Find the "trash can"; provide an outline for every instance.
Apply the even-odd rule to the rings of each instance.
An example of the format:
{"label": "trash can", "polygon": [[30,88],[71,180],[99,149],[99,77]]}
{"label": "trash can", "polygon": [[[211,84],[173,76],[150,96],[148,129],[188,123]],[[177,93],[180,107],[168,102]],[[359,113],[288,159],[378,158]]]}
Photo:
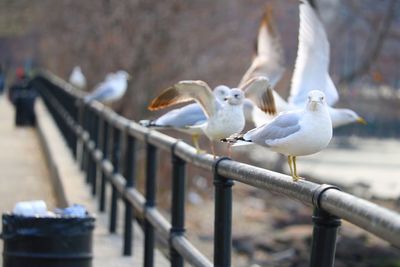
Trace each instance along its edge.
{"label": "trash can", "polygon": [[3,214],[2,219],[2,225],[3,227],[1,237],[4,241],[3,254],[3,267],[92,267],[92,233],[94,228],[95,218],[91,216],[81,217],[27,217],[8,214]]}

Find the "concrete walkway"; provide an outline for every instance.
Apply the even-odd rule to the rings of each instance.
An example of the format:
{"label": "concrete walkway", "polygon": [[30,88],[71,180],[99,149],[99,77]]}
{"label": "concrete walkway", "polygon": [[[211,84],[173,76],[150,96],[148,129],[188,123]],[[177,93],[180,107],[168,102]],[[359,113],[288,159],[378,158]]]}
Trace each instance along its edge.
{"label": "concrete walkway", "polygon": [[[16,128],[14,125],[14,111],[12,106],[9,101],[2,96],[0,98],[0,167],[1,171],[0,180],[0,212],[4,213],[12,210],[17,201],[44,199],[50,208],[56,207],[56,199],[51,186],[49,174],[35,128]],[[0,248],[3,252],[3,242],[0,242]],[[2,256],[0,256],[0,266],[2,266]]]}
{"label": "concrete walkway", "polygon": [[[108,217],[104,214],[97,214],[97,201],[90,196],[89,189],[85,184],[83,175],[73,160],[72,156],[53,121],[43,104],[39,101],[36,106],[36,110],[38,118],[38,133],[35,129],[25,128],[14,128],[13,123],[13,108],[5,99],[0,99],[0,137],[0,164],[4,175],[0,175],[0,208],[2,212],[12,209],[16,201],[38,199],[44,199],[50,208],[57,206],[57,199],[62,199],[62,191],[69,204],[78,203],[84,205],[91,213],[96,215],[96,225],[93,242],[94,258],[93,267],[109,267],[143,266],[143,236],[139,227],[135,224],[134,247],[134,257],[122,257],[122,245],[121,230],[112,235],[108,233]],[[169,266],[169,262],[156,250],[155,266]],[[59,173],[60,187],[53,191],[55,182],[53,177],[55,173]],[[40,136],[47,140],[51,140],[43,150],[40,143]],[[47,168],[45,158],[50,157],[51,163]],[[121,209],[120,214],[124,214]],[[57,192],[58,196],[53,193]]]}

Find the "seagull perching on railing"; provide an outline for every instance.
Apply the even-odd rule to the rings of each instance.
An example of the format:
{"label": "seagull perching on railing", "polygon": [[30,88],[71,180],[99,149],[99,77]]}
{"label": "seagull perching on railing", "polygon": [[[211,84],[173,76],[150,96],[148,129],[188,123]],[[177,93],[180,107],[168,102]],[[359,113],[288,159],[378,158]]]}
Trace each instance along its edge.
{"label": "seagull perching on railing", "polygon": [[127,89],[128,83],[129,78],[130,80],[130,75],[126,72],[122,70],[112,74],[108,74],[105,80],[96,86],[95,90],[89,94],[84,98],[85,102],[89,102],[95,100],[104,103],[111,103],[116,101],[120,99],[125,93]]}
{"label": "seagull perching on railing", "polygon": [[211,150],[215,157],[215,153],[213,141],[220,140],[241,132],[245,125],[245,121],[243,111],[243,102],[246,96],[260,106],[263,111],[274,113],[276,110],[272,99],[271,103],[272,93],[268,79],[264,77],[257,77],[243,85],[242,89],[234,88],[229,90],[229,94],[225,97],[225,101],[221,102],[217,99],[208,85],[202,81],[182,81],[165,90],[157,97],[153,100],[149,106],[149,110],[156,110],[168,107],[177,104],[195,100],[200,105],[204,112],[207,119],[203,123],[187,127],[201,129],[210,140]]}
{"label": "seagull perching on railing", "polygon": [[75,66],[73,69],[71,74],[69,78],[69,83],[70,83],[75,87],[81,90],[85,90],[86,88],[86,79],[80,67],[81,66]]}
{"label": "seagull perching on railing", "polygon": [[260,145],[287,156],[291,174],[293,181],[297,181],[301,178],[297,175],[296,157],[313,154],[318,152],[325,148],[329,143],[332,137],[332,123],[324,93],[317,90],[313,90],[308,93],[307,103],[305,108],[281,113],[269,123],[251,130],[240,137],[228,138],[228,142],[234,142],[235,146],[242,145],[246,145],[254,143]]}
{"label": "seagull perching on railing", "polygon": [[[207,121],[207,117],[202,108],[200,104],[196,103],[192,103],[187,105],[180,108],[174,109],[168,112],[156,119],[152,120],[141,120],[140,123],[143,126],[151,128],[162,129],[173,129],[191,135],[193,144],[195,147],[198,154],[202,152],[199,145],[199,139],[203,132],[200,128],[194,126],[200,125]],[[219,85],[212,92],[218,102],[222,104],[222,103],[230,93],[230,88],[223,85]]]}

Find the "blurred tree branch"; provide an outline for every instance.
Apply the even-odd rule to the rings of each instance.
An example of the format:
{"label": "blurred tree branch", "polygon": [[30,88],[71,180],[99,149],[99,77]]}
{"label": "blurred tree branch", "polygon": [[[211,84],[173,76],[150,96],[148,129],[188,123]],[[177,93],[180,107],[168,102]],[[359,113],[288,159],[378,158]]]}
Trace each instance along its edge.
{"label": "blurred tree branch", "polygon": [[[372,33],[371,39],[366,45],[361,62],[358,66],[349,73],[342,76],[339,80],[339,85],[347,84],[352,82],[362,75],[368,72],[375,61],[378,57],[382,49],[384,43],[386,39],[389,35],[391,25],[393,21],[396,16],[396,5],[398,5],[398,0],[390,0],[387,6],[386,12],[381,21],[380,26],[377,33]],[[372,26],[377,21],[374,21],[369,18],[364,17],[366,22]],[[353,10],[358,10],[355,6]]]}

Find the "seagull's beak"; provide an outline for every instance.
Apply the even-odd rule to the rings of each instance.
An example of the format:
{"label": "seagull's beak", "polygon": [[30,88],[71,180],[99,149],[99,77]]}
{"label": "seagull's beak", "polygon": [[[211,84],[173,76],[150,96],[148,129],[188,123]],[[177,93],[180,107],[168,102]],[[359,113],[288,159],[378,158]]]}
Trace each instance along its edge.
{"label": "seagull's beak", "polygon": [[320,101],[318,98],[312,98],[308,101],[310,101],[309,103],[311,110],[315,111],[317,108],[317,106]]}
{"label": "seagull's beak", "polygon": [[130,75],[128,75],[127,79],[128,81],[132,79],[132,76]]}
{"label": "seagull's beak", "polygon": [[356,119],[356,123],[357,122],[361,124],[366,125],[367,123],[365,119],[361,117],[359,117]]}

